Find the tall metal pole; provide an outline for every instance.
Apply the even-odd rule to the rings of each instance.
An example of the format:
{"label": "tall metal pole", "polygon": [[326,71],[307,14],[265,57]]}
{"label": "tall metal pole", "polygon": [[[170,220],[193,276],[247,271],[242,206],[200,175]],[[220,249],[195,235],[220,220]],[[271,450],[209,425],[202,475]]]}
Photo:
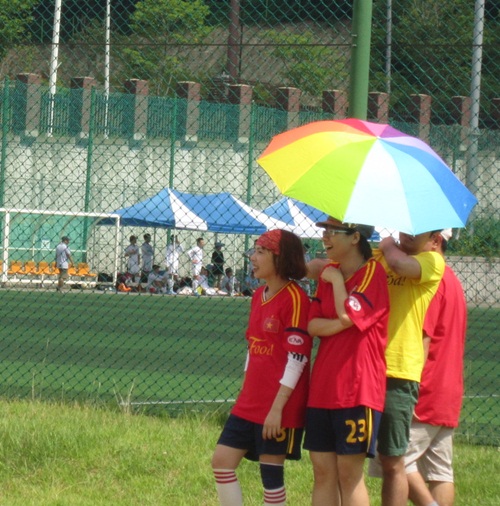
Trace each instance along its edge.
{"label": "tall metal pole", "polygon": [[0,172],[0,207],[3,207],[5,202],[5,181],[6,177],[7,155],[8,138],[10,114],[10,85],[9,78],[5,76],[4,83],[2,101],[2,134],[1,149]]}
{"label": "tall metal pole", "polygon": [[51,52],[49,78],[49,122],[48,135],[53,136],[54,120],[54,113],[55,99],[57,80],[57,72],[59,65],[58,60],[59,46],[60,28],[61,16],[62,0],[55,0],[55,4]]}
{"label": "tall metal pole", "polygon": [[[90,113],[87,152],[86,175],[85,186],[84,209],[85,213],[88,213],[90,208],[90,202],[92,186],[92,168],[93,158],[95,119],[96,109],[95,105],[96,99],[96,91],[94,86],[91,90],[91,96]],[[83,254],[82,261],[87,262],[87,244],[88,238],[89,218],[85,217],[84,222],[82,236],[82,244],[81,248],[84,253]]]}
{"label": "tall metal pole", "polygon": [[366,120],[367,116],[368,100],[369,76],[371,36],[372,10],[373,3],[372,0],[354,0],[353,7],[352,32],[352,46],[349,97],[349,115],[354,118],[362,119]]}
{"label": "tall metal pole", "polygon": [[104,86],[105,108],[104,131],[104,135],[107,139],[109,132],[109,105],[110,83],[110,43],[111,9],[111,0],[107,0],[106,3],[105,34],[105,53],[104,76]]}
{"label": "tall metal pole", "polygon": [[471,67],[471,112],[470,127],[471,143],[469,149],[466,183],[469,189],[474,193],[478,190],[476,186],[478,159],[478,145],[480,132],[479,129],[480,104],[482,63],[482,53],[484,26],[485,8],[485,0],[475,0],[475,8],[473,38],[472,64]]}

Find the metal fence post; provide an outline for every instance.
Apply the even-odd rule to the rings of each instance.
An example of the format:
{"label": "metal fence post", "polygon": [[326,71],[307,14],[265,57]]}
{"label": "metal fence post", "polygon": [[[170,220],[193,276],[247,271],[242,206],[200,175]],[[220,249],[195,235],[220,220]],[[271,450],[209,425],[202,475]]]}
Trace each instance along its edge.
{"label": "metal fence post", "polygon": [[[87,149],[86,172],[84,206],[84,211],[89,213],[90,204],[91,182],[93,155],[94,139],[96,107],[95,105],[96,101],[96,90],[93,86],[91,90],[90,113],[88,127],[88,140]],[[84,220],[82,238],[82,261],[87,262],[87,251],[88,229],[89,226],[87,217]]]}
{"label": "metal fence post", "polygon": [[352,117],[366,120],[367,116],[369,80],[370,52],[372,12],[372,0],[354,0],[352,27],[353,25],[350,80],[349,93],[349,115]]}
{"label": "metal fence post", "polygon": [[6,162],[9,129],[10,107],[10,85],[9,78],[5,76],[2,101],[2,144],[1,151],[0,174],[0,207],[3,207],[4,203],[5,180]]}

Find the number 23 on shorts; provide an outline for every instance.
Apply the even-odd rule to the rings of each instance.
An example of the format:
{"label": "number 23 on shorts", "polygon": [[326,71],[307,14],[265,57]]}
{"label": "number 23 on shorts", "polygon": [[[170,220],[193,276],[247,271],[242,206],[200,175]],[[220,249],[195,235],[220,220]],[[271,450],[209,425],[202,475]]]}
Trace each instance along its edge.
{"label": "number 23 on shorts", "polygon": [[355,443],[367,441],[366,440],[368,436],[366,428],[366,420],[362,419],[356,420],[349,419],[345,421],[346,426],[348,426],[350,430],[348,435],[346,438],[346,443]]}

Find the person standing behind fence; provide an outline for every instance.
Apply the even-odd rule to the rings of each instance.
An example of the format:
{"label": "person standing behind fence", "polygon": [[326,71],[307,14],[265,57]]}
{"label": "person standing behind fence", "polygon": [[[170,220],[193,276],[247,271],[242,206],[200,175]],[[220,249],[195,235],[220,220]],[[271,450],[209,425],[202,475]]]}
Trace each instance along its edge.
{"label": "person standing behind fence", "polygon": [[191,261],[192,287],[192,291],[193,295],[199,296],[199,294],[197,290],[199,285],[201,270],[203,263],[203,250],[205,242],[203,237],[199,237],[196,241],[196,245],[194,247],[187,251],[187,255],[188,255]]}
{"label": "person standing behind fence", "polygon": [[140,250],[137,244],[137,237],[133,235],[129,237],[130,243],[125,250],[124,256],[127,258],[127,271],[132,277],[135,282],[139,281],[140,263]]}
{"label": "person standing behind fence", "polygon": [[243,458],[259,461],[261,477],[264,490],[264,505],[280,506],[286,504],[286,494],[284,480],[284,462],[286,458],[299,460],[307,397],[311,339],[306,330],[309,300],[305,293],[292,279],[301,279],[306,272],[301,242],[299,238],[290,232],[279,230],[265,232],[258,240],[251,260],[256,276],[266,282],[253,295],[246,337],[248,344],[248,349],[243,386],[219,439],[211,461],[221,506],[242,506],[242,493],[236,474],[236,469]]}
{"label": "person standing behind fence", "polygon": [[220,242],[215,242],[215,249],[212,254],[211,260],[213,267],[212,274],[215,279],[215,286],[220,289],[221,280],[224,274],[224,253],[222,252],[222,248],[224,244]]}
{"label": "person standing behind fence", "polygon": [[[427,312],[424,325],[424,348],[428,349],[427,359],[423,370],[418,399],[410,432],[409,448],[405,457],[406,472],[409,484],[409,498],[416,506],[452,506],[454,501],[454,490],[452,461],[453,453],[453,430],[458,426],[463,394],[463,362],[467,322],[467,307],[464,293],[461,283],[451,268],[446,266],[443,278]],[[436,251],[444,255],[448,241],[453,234],[450,228],[441,232]]]}
{"label": "person standing behind fence", "polygon": [[147,281],[149,275],[153,269],[154,255],[154,249],[151,243],[151,234],[144,234],[143,238],[144,242],[141,247],[142,263],[142,272],[141,281]]}
{"label": "person standing behind fence", "polygon": [[56,266],[59,271],[58,278],[57,291],[61,292],[65,281],[69,278],[68,271],[69,267],[74,265],[69,246],[68,247],[70,240],[68,236],[62,236],[61,241],[56,248]]}
{"label": "person standing behind fence", "polygon": [[178,278],[179,264],[180,253],[181,255],[184,251],[176,235],[172,235],[170,238],[170,242],[167,246],[165,252],[165,264],[167,272],[166,274],[167,278],[167,293],[171,295],[175,294],[174,289],[175,282]]}

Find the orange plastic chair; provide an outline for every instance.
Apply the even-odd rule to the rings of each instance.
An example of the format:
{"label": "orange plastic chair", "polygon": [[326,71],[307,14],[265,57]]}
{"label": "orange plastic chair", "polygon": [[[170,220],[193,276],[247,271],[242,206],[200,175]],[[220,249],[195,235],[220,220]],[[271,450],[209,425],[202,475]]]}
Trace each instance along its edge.
{"label": "orange plastic chair", "polygon": [[56,262],[52,262],[50,265],[51,273],[54,274],[59,274],[59,270],[56,264]]}
{"label": "orange plastic chair", "polygon": [[38,274],[37,270],[37,266],[35,262],[33,261],[26,261],[24,265],[24,274],[32,275],[36,275]]}
{"label": "orange plastic chair", "polygon": [[43,276],[51,275],[52,274],[52,270],[48,262],[46,261],[40,261],[38,266],[37,273],[38,275]]}
{"label": "orange plastic chair", "polygon": [[78,264],[78,275],[82,277],[97,277],[97,273],[91,272],[88,263],[82,262]]}
{"label": "orange plastic chair", "polygon": [[68,275],[71,276],[80,276],[80,275],[77,268],[73,266],[70,266],[68,269]]}
{"label": "orange plastic chair", "polygon": [[23,273],[23,262],[21,261],[12,261],[8,270],[8,275],[15,276],[16,276]]}

